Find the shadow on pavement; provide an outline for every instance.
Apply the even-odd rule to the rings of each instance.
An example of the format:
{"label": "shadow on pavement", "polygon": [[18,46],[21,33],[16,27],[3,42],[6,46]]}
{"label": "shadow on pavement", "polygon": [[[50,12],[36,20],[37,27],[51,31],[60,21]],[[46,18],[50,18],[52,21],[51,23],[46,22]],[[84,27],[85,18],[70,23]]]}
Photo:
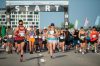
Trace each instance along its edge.
{"label": "shadow on pavement", "polygon": [[0,57],[0,59],[8,59],[5,57]]}
{"label": "shadow on pavement", "polygon": [[25,62],[28,61],[35,59],[37,59],[45,56],[40,56],[38,57],[32,57],[25,60]]}
{"label": "shadow on pavement", "polygon": [[58,55],[60,56],[55,56],[54,59],[64,57],[68,55]]}

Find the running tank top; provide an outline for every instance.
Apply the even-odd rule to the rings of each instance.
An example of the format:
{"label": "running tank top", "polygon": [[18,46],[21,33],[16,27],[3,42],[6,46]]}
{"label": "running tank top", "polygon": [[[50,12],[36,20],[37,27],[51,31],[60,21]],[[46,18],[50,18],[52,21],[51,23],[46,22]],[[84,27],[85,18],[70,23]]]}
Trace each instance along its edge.
{"label": "running tank top", "polygon": [[65,38],[64,34],[61,33],[59,38],[61,39],[65,39]]}
{"label": "running tank top", "polygon": [[49,30],[49,34],[53,35],[55,33],[52,29],[50,32]]}
{"label": "running tank top", "polygon": [[74,35],[77,35],[73,38],[76,39],[80,38],[78,36],[79,32],[77,31],[75,31]]}
{"label": "running tank top", "polygon": [[83,39],[85,38],[85,34],[80,34],[80,38]]}
{"label": "running tank top", "polygon": [[34,38],[34,31],[33,30],[29,32],[29,36],[30,38]]}
{"label": "running tank top", "polygon": [[[25,36],[26,31],[24,27],[24,29],[20,29],[20,25],[18,28],[17,34],[18,34],[15,39],[18,40],[22,40],[26,37]],[[19,35],[20,35],[20,36],[19,37]]]}
{"label": "running tank top", "polygon": [[97,36],[97,31],[92,31],[90,35],[91,41],[94,41],[98,39]]}
{"label": "running tank top", "polygon": [[42,39],[44,42],[46,39],[46,34],[47,33],[43,32]]}
{"label": "running tank top", "polygon": [[[58,39],[54,36],[50,37],[48,37],[48,40],[54,40]],[[55,34],[55,32],[56,31],[52,30],[47,33],[51,35]]]}

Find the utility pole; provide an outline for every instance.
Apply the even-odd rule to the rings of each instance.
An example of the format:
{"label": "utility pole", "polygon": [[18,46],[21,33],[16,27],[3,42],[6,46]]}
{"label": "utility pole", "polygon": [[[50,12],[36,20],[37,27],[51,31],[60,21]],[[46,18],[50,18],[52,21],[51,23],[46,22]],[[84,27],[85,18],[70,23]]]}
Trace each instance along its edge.
{"label": "utility pole", "polygon": [[64,27],[67,28],[68,28],[69,21],[68,18],[68,6],[64,6]]}
{"label": "utility pole", "polygon": [[10,17],[11,12],[11,8],[12,7],[8,6],[6,8],[6,24],[7,26],[11,26]]}

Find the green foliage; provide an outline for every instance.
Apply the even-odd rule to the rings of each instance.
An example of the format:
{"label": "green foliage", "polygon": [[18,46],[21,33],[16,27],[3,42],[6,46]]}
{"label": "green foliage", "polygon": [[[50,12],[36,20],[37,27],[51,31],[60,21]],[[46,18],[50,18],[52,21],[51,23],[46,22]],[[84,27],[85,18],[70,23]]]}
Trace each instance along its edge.
{"label": "green foliage", "polygon": [[69,23],[68,27],[71,29],[72,28],[74,28],[74,24],[70,23]]}
{"label": "green foliage", "polygon": [[[70,23],[69,23],[68,27],[69,29],[74,28],[74,24]],[[63,21],[61,24],[61,28],[65,28],[65,23]]]}
{"label": "green foliage", "polygon": [[63,22],[61,22],[61,28],[64,28],[65,27],[65,23]]}

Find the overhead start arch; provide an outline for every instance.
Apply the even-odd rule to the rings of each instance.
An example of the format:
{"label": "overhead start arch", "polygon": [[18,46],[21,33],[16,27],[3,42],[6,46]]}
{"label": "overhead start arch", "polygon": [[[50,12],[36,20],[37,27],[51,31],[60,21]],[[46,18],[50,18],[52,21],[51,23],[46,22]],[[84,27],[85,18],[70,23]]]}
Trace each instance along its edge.
{"label": "overhead start arch", "polygon": [[[31,26],[27,22],[28,20],[30,20],[28,21],[33,23],[29,23],[31,24],[35,24],[34,25],[40,26],[40,21],[38,18],[37,22],[33,20],[33,22],[32,21],[32,19],[27,19],[29,18],[26,16],[30,16],[30,18],[35,17],[36,17],[40,18],[39,14],[39,12],[64,12],[64,16],[65,28],[69,27],[68,26],[68,2],[69,4],[68,0],[52,0],[46,1],[48,0],[41,0],[43,1],[39,0],[41,1],[29,0],[22,0],[24,1],[19,0],[13,1],[15,0],[8,0],[6,1],[6,5],[7,11],[6,9],[7,13],[7,17],[8,15],[7,21],[10,21],[6,23],[12,24],[11,25],[12,27],[16,27],[14,26],[19,24],[17,23],[19,19],[22,19],[24,15],[24,18],[27,18],[22,20],[26,21],[25,25],[26,27]],[[39,16],[32,16],[32,14],[35,15],[35,13],[38,13],[37,15]],[[26,25],[28,24],[28,26]]]}

